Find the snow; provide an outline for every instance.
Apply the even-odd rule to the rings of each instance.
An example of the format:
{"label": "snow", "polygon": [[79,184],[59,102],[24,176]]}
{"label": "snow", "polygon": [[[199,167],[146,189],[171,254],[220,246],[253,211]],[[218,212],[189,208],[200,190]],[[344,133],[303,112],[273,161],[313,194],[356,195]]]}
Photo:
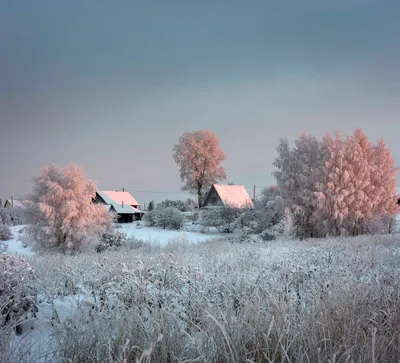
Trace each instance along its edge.
{"label": "snow", "polygon": [[139,206],[140,205],[135,199],[129,192],[113,191],[97,191],[98,195],[107,203],[105,204],[110,204],[112,205],[117,204],[121,205],[123,203],[127,205],[135,206]]}
{"label": "snow", "polygon": [[24,247],[22,243],[19,239],[21,229],[25,226],[18,225],[20,226],[12,226],[10,227],[13,234],[13,238],[9,241],[5,241],[6,245],[8,246],[6,252],[10,254],[18,254],[22,255],[23,254],[28,255],[32,254],[32,252],[30,248],[26,247]]}
{"label": "snow", "polygon": [[[213,231],[202,233],[198,232],[198,225],[194,225],[190,222],[186,224],[186,229],[191,229],[190,231],[186,230],[169,230],[156,227],[146,227],[142,226],[142,222],[136,222],[132,223],[120,224],[121,230],[126,233],[128,237],[134,236],[135,238],[156,243],[164,247],[169,241],[178,239],[187,241],[193,243],[204,241],[211,239],[220,237],[222,235]],[[34,252],[28,247],[24,247],[21,241],[19,239],[20,231],[24,226],[12,226],[11,229],[13,234],[13,238],[5,243],[8,244],[7,253],[14,254],[21,254],[30,255]]]}
{"label": "snow", "polygon": [[[222,235],[216,232],[211,232],[201,233],[196,231],[174,230],[169,230],[156,227],[141,227],[140,221],[139,223],[133,223],[121,224],[122,228],[122,231],[126,233],[128,237],[133,236],[138,239],[154,242],[159,244],[162,246],[166,245],[170,240],[183,239],[188,241],[192,243],[199,242],[219,237]],[[187,223],[188,229],[192,226],[198,226]]]}
{"label": "snow", "polygon": [[249,206],[253,207],[254,205],[247,191],[244,186],[238,185],[227,185],[215,184],[213,185],[221,199],[224,204],[239,208]]}

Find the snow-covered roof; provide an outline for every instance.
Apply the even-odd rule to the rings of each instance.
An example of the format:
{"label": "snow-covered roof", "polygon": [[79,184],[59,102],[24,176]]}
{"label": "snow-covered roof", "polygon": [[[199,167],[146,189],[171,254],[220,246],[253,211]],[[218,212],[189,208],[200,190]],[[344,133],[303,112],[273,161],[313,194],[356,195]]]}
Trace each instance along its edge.
{"label": "snow-covered roof", "polygon": [[224,205],[228,205],[239,208],[248,206],[249,207],[254,207],[253,201],[251,199],[247,191],[244,186],[238,185],[231,185],[213,184],[214,187]]}
{"label": "snow-covered roof", "polygon": [[129,192],[119,191],[97,191],[98,195],[104,200],[106,204],[117,204],[122,205],[123,202],[124,205],[138,206],[140,205],[135,199]]}
{"label": "snow-covered roof", "polygon": [[113,209],[119,214],[130,214],[141,213],[141,211],[136,208],[133,207],[124,203],[123,207],[122,204],[118,204],[114,203],[115,204],[112,204]]}

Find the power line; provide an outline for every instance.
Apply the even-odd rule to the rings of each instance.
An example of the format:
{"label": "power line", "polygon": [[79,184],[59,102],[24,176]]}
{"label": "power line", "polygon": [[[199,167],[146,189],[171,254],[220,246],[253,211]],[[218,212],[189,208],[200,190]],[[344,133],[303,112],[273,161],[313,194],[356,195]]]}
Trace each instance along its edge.
{"label": "power line", "polygon": [[[121,188],[123,189],[107,189],[103,188],[103,190],[112,190],[121,191],[147,193],[166,194],[192,194],[191,192],[185,191],[167,191],[151,190],[147,190],[129,189]],[[267,188],[267,186],[263,186],[255,185],[256,188]],[[254,185],[250,186],[244,186],[246,189],[250,189],[254,187]],[[233,185],[237,185],[239,184],[235,184]]]}
{"label": "power line", "polygon": [[182,191],[161,191],[149,190],[145,190],[127,189],[124,188],[120,189],[103,189],[106,190],[125,191],[132,192],[153,193],[168,194],[190,194],[190,192]]}

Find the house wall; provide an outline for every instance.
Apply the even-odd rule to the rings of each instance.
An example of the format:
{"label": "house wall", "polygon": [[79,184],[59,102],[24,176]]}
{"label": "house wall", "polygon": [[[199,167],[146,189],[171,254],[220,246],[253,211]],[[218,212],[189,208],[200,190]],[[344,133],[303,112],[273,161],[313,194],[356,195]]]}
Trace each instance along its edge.
{"label": "house wall", "polygon": [[206,196],[206,199],[204,200],[203,207],[212,206],[223,206],[223,204],[219,196],[214,187],[212,187],[209,192]]}
{"label": "house wall", "polygon": [[132,223],[133,221],[133,214],[119,214],[118,217],[117,222],[120,223]]}
{"label": "house wall", "polygon": [[96,204],[106,204],[104,200],[96,193],[96,197],[94,198],[93,199],[93,203]]}

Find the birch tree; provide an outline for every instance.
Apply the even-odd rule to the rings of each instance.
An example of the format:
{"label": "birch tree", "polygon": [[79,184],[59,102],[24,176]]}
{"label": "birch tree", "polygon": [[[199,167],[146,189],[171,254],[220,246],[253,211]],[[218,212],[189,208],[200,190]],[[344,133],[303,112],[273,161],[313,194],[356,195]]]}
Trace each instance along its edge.
{"label": "birch tree", "polygon": [[33,185],[32,192],[27,197],[24,203],[26,207],[26,217],[29,224],[27,228],[27,237],[36,249],[41,250],[68,253],[78,252],[95,245],[103,233],[112,224],[112,215],[101,205],[92,202],[96,194],[96,187],[95,183],[87,179],[82,168],[72,164],[64,169],[54,165],[47,165],[42,170],[40,176],[33,178]]}
{"label": "birch tree", "polygon": [[214,132],[202,130],[201,131],[187,132],[181,135],[178,142],[173,149],[174,152],[173,157],[179,168],[181,181],[185,183],[181,189],[184,191],[188,191],[197,195],[198,208],[202,207],[202,202],[204,194],[214,183],[226,179],[226,173],[224,167],[220,165],[226,158],[225,153],[219,145],[219,140]]}

